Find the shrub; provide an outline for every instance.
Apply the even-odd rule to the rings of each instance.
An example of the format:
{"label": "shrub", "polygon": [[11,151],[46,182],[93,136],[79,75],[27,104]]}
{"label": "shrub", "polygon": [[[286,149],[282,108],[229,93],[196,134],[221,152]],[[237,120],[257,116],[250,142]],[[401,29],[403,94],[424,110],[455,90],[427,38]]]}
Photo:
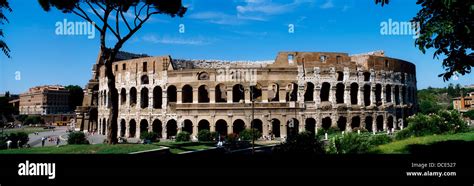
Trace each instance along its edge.
{"label": "shrub", "polygon": [[[329,149],[328,153],[343,154],[357,154],[370,152],[369,151],[372,146],[369,142],[368,137],[363,135],[359,135],[356,133],[349,133],[344,135],[336,137],[332,140],[330,140]],[[332,148],[331,150],[331,146],[333,146]]]}
{"label": "shrub", "polygon": [[253,136],[255,140],[261,137],[263,135],[256,129],[244,129],[240,134],[240,138],[243,140],[252,140],[252,138]]}
{"label": "shrub", "polygon": [[212,133],[208,130],[202,130],[198,132],[198,141],[212,141],[213,139]]}
{"label": "shrub", "polygon": [[69,143],[67,144],[89,144],[89,142],[86,138],[85,134],[83,132],[77,131],[79,132],[73,132],[69,133],[67,142]]}
{"label": "shrub", "polygon": [[210,132],[211,138],[213,140],[218,140],[218,137],[221,136],[217,133],[219,132],[212,131],[214,132]]}
{"label": "shrub", "polygon": [[24,119],[24,124],[26,125],[35,124],[39,124],[44,122],[42,120],[41,117],[37,116],[27,116],[25,120]]}
{"label": "shrub", "polygon": [[317,139],[323,139],[326,132],[327,133],[329,134],[327,135],[337,134],[341,134],[341,129],[340,131],[339,127],[335,127],[333,126],[326,130],[327,129],[319,128],[316,136]]}
{"label": "shrub", "polygon": [[146,141],[157,142],[159,141],[158,136],[158,134],[154,132],[150,132],[147,131],[143,132],[140,134],[140,139],[142,139]]}
{"label": "shrub", "polygon": [[176,141],[179,142],[185,142],[190,141],[191,137],[190,139],[190,133],[189,133],[185,131],[181,132],[179,132],[176,137]]}
{"label": "shrub", "polygon": [[19,132],[15,133],[12,133],[8,135],[7,140],[11,140],[12,141],[11,146],[11,148],[16,148],[18,147],[18,141],[20,141],[20,143],[19,145],[22,146],[28,143],[29,139],[28,134],[27,134],[24,132]]}
{"label": "shrub", "polygon": [[0,149],[6,149],[7,147],[7,143],[6,145],[7,138],[5,137],[0,137]]}
{"label": "shrub", "polygon": [[386,144],[391,142],[392,140],[392,138],[385,134],[379,134],[377,135],[373,135],[369,137],[369,141],[370,145],[375,146]]}
{"label": "shrub", "polygon": [[318,140],[316,140],[313,133],[305,131],[300,133],[295,136],[295,138],[290,139],[286,142],[279,146],[274,149],[276,153],[294,153],[301,154],[299,153],[308,154],[322,154],[324,153],[323,146]]}
{"label": "shrub", "polygon": [[226,136],[226,141],[229,143],[233,143],[237,141],[238,137],[238,135],[233,133]]}
{"label": "shrub", "polygon": [[471,119],[472,120],[474,120],[474,110],[472,110],[465,112],[464,115],[465,116]]}
{"label": "shrub", "polygon": [[361,133],[365,133],[369,132],[367,129],[359,127],[356,127],[352,129],[352,131],[357,133],[357,132],[359,129]]}

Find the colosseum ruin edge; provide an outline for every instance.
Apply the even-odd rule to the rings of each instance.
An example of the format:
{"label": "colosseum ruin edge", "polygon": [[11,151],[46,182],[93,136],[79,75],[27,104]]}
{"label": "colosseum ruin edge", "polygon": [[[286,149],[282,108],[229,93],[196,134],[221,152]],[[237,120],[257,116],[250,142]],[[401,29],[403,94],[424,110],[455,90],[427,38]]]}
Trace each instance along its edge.
{"label": "colosseum ruin edge", "polygon": [[[261,131],[264,136],[285,137],[291,132],[311,131],[316,132],[320,128],[338,127],[342,130],[349,132],[355,129],[365,128],[369,131],[385,131],[398,130],[406,125],[406,118],[416,112],[416,72],[415,65],[409,62],[384,56],[383,50],[364,54],[350,56],[346,53],[322,52],[279,52],[275,60],[270,62],[230,62],[214,60],[189,60],[173,59],[169,56],[150,57],[145,55],[138,55],[122,52],[113,64],[119,98],[118,136],[129,138],[138,138],[141,131],[155,131],[163,138],[170,138],[180,131],[188,131],[194,138],[200,130],[207,129],[221,134],[238,133],[245,128],[250,128],[252,117],[252,93],[254,93],[254,127]],[[106,126],[108,122],[108,90],[102,62],[98,59],[93,68],[93,77],[86,86],[84,104],[76,110],[76,130],[91,131],[95,130],[102,134],[106,133]]]}

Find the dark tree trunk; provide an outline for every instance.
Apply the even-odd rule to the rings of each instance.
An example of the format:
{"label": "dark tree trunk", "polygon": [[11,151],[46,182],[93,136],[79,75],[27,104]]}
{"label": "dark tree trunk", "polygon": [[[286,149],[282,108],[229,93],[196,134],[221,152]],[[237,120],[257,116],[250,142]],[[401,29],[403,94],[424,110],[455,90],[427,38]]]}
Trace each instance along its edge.
{"label": "dark tree trunk", "polygon": [[108,90],[110,94],[109,101],[110,101],[108,106],[109,112],[109,121],[107,124],[107,143],[110,144],[116,144],[117,142],[117,131],[118,105],[118,92],[116,89],[115,83],[116,83],[115,79],[115,75],[113,73],[113,66],[112,64],[115,60],[115,56],[117,52],[115,50],[111,51],[107,50],[106,48],[104,57],[105,73],[107,80]]}

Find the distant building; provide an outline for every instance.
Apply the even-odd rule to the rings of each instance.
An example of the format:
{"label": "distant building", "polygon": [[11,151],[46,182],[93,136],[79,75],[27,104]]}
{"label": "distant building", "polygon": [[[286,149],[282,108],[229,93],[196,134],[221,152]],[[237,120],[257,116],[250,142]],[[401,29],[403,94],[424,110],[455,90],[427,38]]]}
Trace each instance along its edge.
{"label": "distant building", "polygon": [[71,111],[69,107],[69,97],[70,93],[63,86],[55,85],[47,85],[43,86],[39,86],[31,88],[27,92],[20,95],[20,99],[19,108],[20,114],[25,115],[43,115],[58,114],[67,113]]}
{"label": "distant building", "polygon": [[453,99],[453,105],[454,109],[458,110],[461,112],[465,112],[474,109],[474,92],[471,92],[467,94],[467,96],[458,97]]}

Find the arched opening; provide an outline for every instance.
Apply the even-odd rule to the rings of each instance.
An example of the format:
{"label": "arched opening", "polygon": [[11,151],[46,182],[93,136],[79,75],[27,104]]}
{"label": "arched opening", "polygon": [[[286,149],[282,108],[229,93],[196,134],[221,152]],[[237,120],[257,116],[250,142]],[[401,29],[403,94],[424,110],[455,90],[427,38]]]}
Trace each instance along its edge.
{"label": "arched opening", "polygon": [[370,106],[371,102],[370,98],[371,94],[371,89],[370,85],[364,85],[364,105],[366,106]]}
{"label": "arched opening", "polygon": [[245,128],[245,122],[243,120],[239,119],[238,119],[234,121],[233,124],[233,133],[236,134],[240,134],[240,132],[242,132]]}
{"label": "arched opening", "polygon": [[383,116],[379,115],[378,117],[377,115],[376,121],[377,131],[383,131]]}
{"label": "arched opening", "polygon": [[375,91],[375,97],[376,105],[378,106],[382,105],[382,96],[381,98],[382,92],[382,88],[381,84],[376,84]]}
{"label": "arched opening", "polygon": [[272,135],[276,138],[277,138],[281,137],[280,130],[280,121],[277,119],[272,119],[271,122],[271,130],[270,135]]}
{"label": "arched opening", "polygon": [[358,103],[358,91],[359,87],[357,83],[352,83],[351,86],[350,92],[351,100],[351,104],[353,105],[357,105]]}
{"label": "arched opening", "polygon": [[148,106],[148,100],[149,102],[148,95],[148,89],[146,88],[142,88],[141,93],[141,100],[140,98],[141,105],[140,103],[141,107],[142,108],[147,108]]}
{"label": "arched opening", "polygon": [[395,96],[395,104],[398,105],[400,104],[400,99],[399,95],[400,97],[399,90],[399,86],[397,85],[393,88],[395,88],[394,92]]}
{"label": "arched opening", "polygon": [[168,121],[166,127],[167,138],[170,139],[174,137],[175,135],[176,137],[177,131],[177,124],[176,120],[172,119]]}
{"label": "arched opening", "polygon": [[386,102],[392,102],[392,97],[391,99],[392,94],[391,85],[386,85],[386,91],[385,89],[386,93],[385,91],[386,97]]}
{"label": "arched opening", "polygon": [[297,101],[297,91],[298,87],[296,83],[290,83],[292,84],[288,84],[287,88],[286,97],[286,101]]}
{"label": "arched opening", "polygon": [[326,117],[322,119],[322,125],[321,125],[324,130],[328,130],[331,126],[332,125],[332,121],[330,117]]}
{"label": "arched opening", "polygon": [[310,133],[315,134],[316,130],[316,120],[313,118],[306,118],[305,123],[305,131],[312,132]]}
{"label": "arched opening", "polygon": [[407,103],[406,94],[406,87],[404,86],[402,86],[402,98],[401,99],[403,104],[406,104]]}
{"label": "arched opening", "polygon": [[365,128],[370,132],[372,132],[373,129],[372,128],[373,118],[371,116],[367,116],[365,119]]}
{"label": "arched opening", "polygon": [[340,131],[344,131],[346,130],[347,122],[347,118],[342,116],[340,116],[337,122],[337,125]]}
{"label": "arched opening", "polygon": [[171,85],[169,87],[168,85],[167,92],[167,98],[169,103],[176,102],[177,102],[177,90],[175,86]]}
{"label": "arched opening", "polygon": [[132,87],[130,90],[130,106],[133,107],[136,105],[137,101],[137,91],[135,87]]}
{"label": "arched opening", "polygon": [[149,84],[149,79],[147,75],[143,75],[141,78],[141,83],[142,85],[147,84]]}
{"label": "arched opening", "polygon": [[125,88],[122,88],[121,90],[120,97],[121,103],[120,101],[121,105],[124,105],[126,102],[126,92]]}
{"label": "arched opening", "polygon": [[104,118],[104,124],[102,126],[102,134],[106,135],[104,134],[106,134],[106,130],[109,120],[107,119],[106,121]]}
{"label": "arched opening", "polygon": [[218,103],[223,102],[223,103],[227,102],[227,93],[226,86],[223,84],[218,84],[215,88],[215,101]]}
{"label": "arched opening", "polygon": [[193,134],[193,124],[191,120],[186,119],[185,121],[184,119],[182,131],[188,132],[189,134]]}
{"label": "arched opening", "polygon": [[192,103],[193,101],[193,88],[189,85],[184,85],[182,89],[182,102],[185,103]]}
{"label": "arched opening", "polygon": [[129,136],[130,138],[134,138],[136,133],[136,122],[133,118],[131,121],[130,119],[129,126]]}
{"label": "arched opening", "polygon": [[296,136],[299,132],[299,122],[296,118],[292,118],[287,121],[287,128],[288,138],[291,138]]}
{"label": "arched opening", "polygon": [[336,101],[338,104],[343,103],[344,103],[344,84],[342,83],[338,83],[336,86]]}
{"label": "arched opening", "polygon": [[393,117],[391,116],[390,115],[387,119],[387,124],[388,130],[392,130],[390,129],[394,128],[393,121]]}
{"label": "arched opening", "polygon": [[210,124],[207,120],[203,119],[204,120],[199,121],[198,126],[198,132],[204,130],[209,130],[210,132]]}
{"label": "arched opening", "polygon": [[124,119],[122,119],[120,123],[120,137],[124,137],[126,132],[126,123]]}
{"label": "arched opening", "polygon": [[158,108],[162,108],[162,88],[160,86],[156,86],[153,90],[153,108],[157,109]]}
{"label": "arched opening", "polygon": [[361,127],[360,126],[360,118],[359,116],[355,116],[354,118],[353,116],[351,123],[351,127],[352,129],[357,128]]}
{"label": "arched opening", "polygon": [[364,81],[367,81],[365,82],[370,81],[370,72],[365,72],[363,73],[364,79]]}
{"label": "arched opening", "polygon": [[103,97],[104,104],[103,105],[107,106],[108,100],[107,101],[108,95],[107,93],[109,93],[105,90],[104,89],[103,95],[104,99]]}
{"label": "arched opening", "polygon": [[254,127],[252,128],[258,131],[262,134],[263,132],[263,122],[259,119],[254,119],[252,122],[252,126],[250,127]]}
{"label": "arched opening", "polygon": [[148,130],[148,121],[146,119],[142,119],[140,122],[140,133],[147,132]]}
{"label": "arched opening", "polygon": [[268,90],[268,97],[270,102],[278,102],[279,100],[279,85],[275,83],[271,84],[270,83]]}
{"label": "arched opening", "polygon": [[216,122],[216,132],[220,134],[220,136],[227,136],[228,133],[227,128],[228,130],[227,122],[225,120],[221,119]]}
{"label": "arched opening", "polygon": [[209,98],[208,87],[205,85],[201,85],[198,89],[198,102],[201,103],[209,103]]}
{"label": "arched opening", "polygon": [[262,97],[262,90],[260,85],[258,83],[257,85],[251,86],[250,87],[250,92],[251,100],[258,101],[256,102],[261,102],[262,98],[261,95]]}
{"label": "arched opening", "polygon": [[152,131],[156,133],[157,133],[158,137],[158,138],[162,138],[162,122],[160,121],[161,120],[155,119],[152,124]]}
{"label": "arched opening", "polygon": [[304,101],[313,101],[314,99],[314,84],[310,82],[307,82],[305,88]]}
{"label": "arched opening", "polygon": [[244,100],[245,93],[243,92],[245,91],[243,86],[241,84],[237,84],[233,86],[233,90],[232,94],[233,100],[234,103],[238,103],[242,100]]}
{"label": "arched opening", "polygon": [[342,71],[338,71],[337,74],[337,81],[343,81],[344,79],[344,75]]}
{"label": "arched opening", "polygon": [[322,85],[320,95],[320,99],[322,102],[325,101],[329,101],[329,100],[330,84],[326,82],[325,81]]}

